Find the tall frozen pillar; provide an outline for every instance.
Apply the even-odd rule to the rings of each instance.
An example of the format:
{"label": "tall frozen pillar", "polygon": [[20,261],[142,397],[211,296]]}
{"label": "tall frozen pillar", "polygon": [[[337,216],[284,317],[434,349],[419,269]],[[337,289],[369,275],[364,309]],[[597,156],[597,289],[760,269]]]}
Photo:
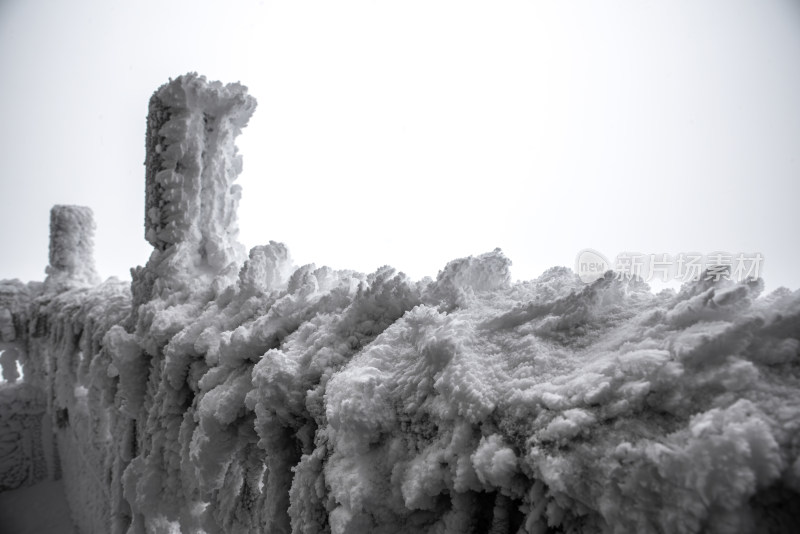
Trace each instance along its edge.
{"label": "tall frozen pillar", "polygon": [[231,263],[244,261],[244,249],[236,240],[238,228],[236,211],[240,197],[240,187],[233,184],[242,169],[242,157],[238,155],[235,140],[255,110],[256,100],[247,94],[247,88],[237,83],[225,85],[219,82],[208,82],[204,77],[190,72],[160,87],[150,99],[146,139],[146,173],[145,236],[158,252],[167,252],[172,247],[180,246],[184,248],[177,259],[184,268],[218,273]]}
{"label": "tall frozen pillar", "polygon": [[95,267],[93,254],[95,225],[92,211],[89,207],[66,205],[56,205],[50,211],[50,222],[49,265],[46,270],[47,276],[45,284],[48,289],[57,291],[71,287],[96,284],[99,280]]}

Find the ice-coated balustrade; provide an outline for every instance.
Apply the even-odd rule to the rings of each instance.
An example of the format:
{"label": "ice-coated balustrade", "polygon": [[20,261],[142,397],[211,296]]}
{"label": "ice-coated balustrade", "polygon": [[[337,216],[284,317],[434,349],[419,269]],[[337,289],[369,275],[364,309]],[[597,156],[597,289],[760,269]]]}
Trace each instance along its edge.
{"label": "ice-coated balustrade", "polygon": [[[145,238],[154,246],[147,265],[133,269],[131,285],[113,279],[98,284],[92,258],[92,216],[87,208],[59,206],[52,209],[50,262],[45,283],[0,282],[0,348],[22,365],[23,377],[11,385],[16,362],[3,364],[9,383],[0,388],[0,489],[48,477],[63,477],[74,520],[83,533],[528,533],[799,532],[800,524],[800,292],[780,289],[763,296],[761,282],[700,281],[654,295],[645,284],[608,275],[587,286],[569,268],[552,268],[533,281],[511,283],[508,259],[498,250],[448,263],[434,279],[415,281],[387,266],[369,274],[292,263],[287,247],[274,241],[245,253],[236,240],[237,176],[242,166],[233,141],[255,110],[255,101],[239,84],[223,85],[191,73],[166,83],[152,96],[147,126]],[[19,447],[22,428],[31,428],[29,454]],[[32,467],[22,474],[6,460],[12,456]]]}

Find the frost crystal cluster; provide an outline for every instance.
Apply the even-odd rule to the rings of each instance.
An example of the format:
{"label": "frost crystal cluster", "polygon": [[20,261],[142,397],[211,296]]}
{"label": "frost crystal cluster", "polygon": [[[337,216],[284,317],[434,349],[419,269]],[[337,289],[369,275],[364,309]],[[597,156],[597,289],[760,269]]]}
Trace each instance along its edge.
{"label": "frost crystal cluster", "polygon": [[145,237],[154,247],[146,266],[134,268],[132,285],[112,279],[98,285],[92,258],[92,216],[87,208],[56,206],[52,211],[50,264],[45,283],[0,282],[0,330],[4,384],[0,389],[0,489],[62,476],[76,525],[85,533],[529,533],[800,532],[800,292],[781,289],[761,296],[762,282],[701,281],[654,295],[643,282],[606,276],[587,286],[568,268],[552,268],[533,281],[510,283],[508,259],[498,250],[448,263],[435,279],[412,280],[387,265],[370,274],[292,263],[287,247],[274,241],[246,252],[236,240],[239,187],[233,184],[242,166],[233,141],[255,110],[255,101],[239,84],[223,85],[189,73],[162,86],[151,98],[147,132]]}

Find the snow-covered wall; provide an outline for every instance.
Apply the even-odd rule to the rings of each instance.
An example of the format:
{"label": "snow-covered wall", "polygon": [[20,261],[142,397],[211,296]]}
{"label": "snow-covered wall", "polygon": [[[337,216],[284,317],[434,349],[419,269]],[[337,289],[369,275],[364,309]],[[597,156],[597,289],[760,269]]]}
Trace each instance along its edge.
{"label": "snow-covered wall", "polygon": [[435,279],[414,281],[387,265],[368,275],[312,265],[294,266],[285,245],[273,242],[244,253],[236,240],[237,175],[242,167],[233,141],[255,109],[255,100],[238,84],[224,86],[190,73],[162,86],[151,99],[146,146],[146,238],[155,248],[146,266],[134,269],[131,287],[114,279],[92,286],[92,270],[64,266],[89,265],[91,217],[81,208],[58,208],[48,280],[60,273],[60,284],[0,283],[0,330],[24,368],[24,383],[38,391],[53,434],[42,446],[52,476],[63,476],[75,521],[84,533],[293,533],[800,532],[800,292],[780,289],[763,296],[761,282],[699,281],[655,295],[638,280],[619,280],[610,273],[587,286],[569,268],[552,268],[533,281],[510,283],[509,260],[498,250],[448,263]]}

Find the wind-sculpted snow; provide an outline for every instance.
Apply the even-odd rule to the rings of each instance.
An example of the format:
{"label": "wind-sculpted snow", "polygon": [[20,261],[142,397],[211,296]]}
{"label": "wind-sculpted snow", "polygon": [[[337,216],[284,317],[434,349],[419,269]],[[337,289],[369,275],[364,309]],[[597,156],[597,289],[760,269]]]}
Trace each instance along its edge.
{"label": "wind-sculpted snow", "polygon": [[[699,281],[654,295],[640,280],[619,280],[611,273],[587,286],[568,268],[554,267],[532,281],[511,283],[508,260],[500,250],[449,262],[434,280],[414,281],[387,265],[370,274],[293,263],[286,245],[270,242],[243,255],[235,239],[235,148],[232,140],[256,106],[242,86],[214,84],[190,74],[163,86],[152,99],[148,138],[148,238],[155,248],[147,266],[135,268],[131,287],[113,279],[91,287],[80,274],[64,271],[59,285],[0,283],[0,328],[4,348],[22,363],[25,387],[38,388],[52,432],[50,477],[63,476],[74,517],[82,532],[293,533],[797,532],[800,527],[800,294],[783,288],[762,296],[762,282]],[[214,129],[199,126],[204,116],[214,117]],[[224,144],[211,138],[224,131]]]}

